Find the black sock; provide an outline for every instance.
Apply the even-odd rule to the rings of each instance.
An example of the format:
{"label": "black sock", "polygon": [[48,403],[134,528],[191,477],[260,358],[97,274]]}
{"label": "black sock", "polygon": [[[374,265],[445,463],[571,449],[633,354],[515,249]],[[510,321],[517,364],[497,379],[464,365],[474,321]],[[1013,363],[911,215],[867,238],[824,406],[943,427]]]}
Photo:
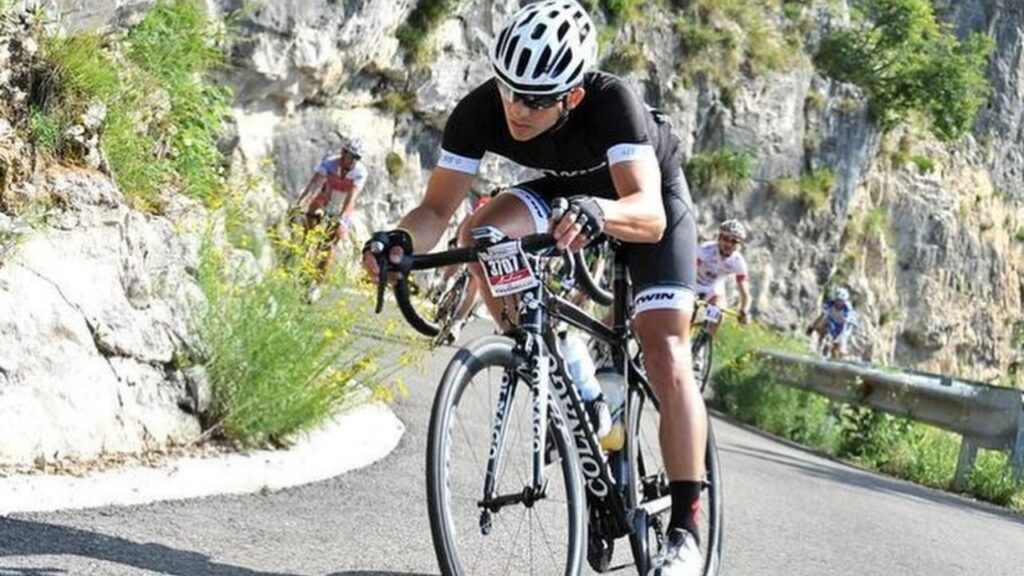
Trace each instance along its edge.
{"label": "black sock", "polygon": [[680,528],[690,531],[699,545],[700,537],[697,525],[700,508],[700,498],[702,483],[698,481],[670,481],[669,485],[672,501],[672,508],[669,529]]}

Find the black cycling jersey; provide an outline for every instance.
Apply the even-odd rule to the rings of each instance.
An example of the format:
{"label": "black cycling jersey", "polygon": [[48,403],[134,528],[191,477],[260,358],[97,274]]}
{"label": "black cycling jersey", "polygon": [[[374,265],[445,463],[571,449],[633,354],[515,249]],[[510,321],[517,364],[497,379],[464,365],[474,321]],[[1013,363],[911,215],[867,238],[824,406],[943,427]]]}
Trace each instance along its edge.
{"label": "black cycling jersey", "polygon": [[500,155],[520,165],[533,168],[556,180],[559,195],[584,194],[608,198],[616,197],[609,170],[610,150],[613,161],[630,159],[641,153],[649,154],[652,149],[661,168],[663,180],[671,180],[679,170],[679,141],[662,115],[646,106],[636,94],[617,77],[601,72],[590,72],[584,78],[585,96],[577,107],[570,112],[564,123],[528,141],[516,141],[510,136],[495,79],[491,79],[477,87],[460,101],[451,113],[445,129],[439,166],[475,174],[480,159],[488,152]]}
{"label": "black cycling jersey", "polygon": [[544,173],[543,177],[518,185],[510,190],[530,209],[537,231],[544,231],[554,197],[582,194],[612,199],[617,197],[609,170],[609,165],[622,161],[647,157],[656,159],[661,170],[663,205],[667,224],[661,239],[655,243],[624,243],[638,311],[689,306],[677,289],[692,291],[695,285],[696,247],[696,229],[690,194],[680,166],[680,143],[663,115],[649,108],[617,77],[599,72],[586,74],[584,81],[585,97],[557,127],[527,141],[516,141],[510,135],[495,80],[486,81],[462,99],[451,113],[445,129],[438,166],[475,175],[485,153],[495,153],[523,166],[534,168]]}

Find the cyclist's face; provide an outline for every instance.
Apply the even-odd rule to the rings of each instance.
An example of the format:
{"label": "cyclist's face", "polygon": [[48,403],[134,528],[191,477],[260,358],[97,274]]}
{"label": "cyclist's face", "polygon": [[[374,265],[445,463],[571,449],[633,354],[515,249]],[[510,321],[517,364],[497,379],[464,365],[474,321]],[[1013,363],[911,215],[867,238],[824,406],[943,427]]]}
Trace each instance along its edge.
{"label": "cyclist's face", "polygon": [[718,245],[720,253],[726,256],[731,255],[737,248],[740,243],[738,239],[734,237],[725,235],[720,235],[718,238]]}
{"label": "cyclist's face", "polygon": [[527,100],[504,86],[498,80],[500,97],[509,131],[512,138],[518,141],[527,141],[536,137],[549,129],[557,123],[563,110],[570,110],[578,104],[583,95],[583,88],[575,88],[562,98]]}

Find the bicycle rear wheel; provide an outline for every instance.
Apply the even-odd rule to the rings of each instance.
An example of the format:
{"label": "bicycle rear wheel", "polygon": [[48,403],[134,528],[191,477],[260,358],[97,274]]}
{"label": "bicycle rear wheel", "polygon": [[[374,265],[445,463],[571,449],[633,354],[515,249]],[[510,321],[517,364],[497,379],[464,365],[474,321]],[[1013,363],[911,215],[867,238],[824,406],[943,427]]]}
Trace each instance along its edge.
{"label": "bicycle rear wheel", "polygon": [[[427,500],[434,546],[442,575],[472,576],[498,574],[538,574],[558,576],[578,576],[581,572],[586,538],[586,510],[582,476],[577,454],[565,426],[549,426],[549,443],[553,448],[546,470],[547,485],[544,496],[531,502],[511,502],[490,513],[482,503],[489,459],[500,454],[500,465],[493,475],[494,493],[490,495],[515,500],[517,495],[525,495],[532,476],[532,401],[528,383],[517,376],[511,338],[494,336],[475,341],[469,348],[460,349],[447,368],[435,398],[429,430],[427,461]],[[502,443],[494,444],[494,433],[502,384],[506,380],[514,385],[509,393],[507,422]],[[556,402],[551,403],[552,411],[561,411]]]}
{"label": "bicycle rear wheel", "polygon": [[[638,574],[647,576],[651,567],[650,562],[663,544],[671,508],[667,473],[664,467],[659,438],[660,416],[655,404],[635,390],[631,390],[629,401],[629,433],[626,444],[626,460],[629,471],[625,493],[627,505],[632,508],[638,505],[645,510],[636,514],[636,532],[629,536]],[[708,438],[705,459],[705,474],[701,499],[700,538],[702,555],[704,559],[703,576],[717,576],[720,567],[722,548],[722,487],[717,447],[709,419],[708,426]]]}

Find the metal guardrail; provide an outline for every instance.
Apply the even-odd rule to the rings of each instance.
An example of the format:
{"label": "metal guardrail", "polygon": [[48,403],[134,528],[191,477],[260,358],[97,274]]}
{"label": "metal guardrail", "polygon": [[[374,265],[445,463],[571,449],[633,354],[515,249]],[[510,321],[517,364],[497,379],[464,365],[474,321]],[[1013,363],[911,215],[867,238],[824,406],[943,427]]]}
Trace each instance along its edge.
{"label": "metal guardrail", "polygon": [[998,387],[936,374],[894,371],[852,362],[833,361],[759,349],[757,357],[775,367],[773,374],[784,384],[820,394],[837,401],[866,405],[884,412],[933,425],[962,435],[963,439],[953,483],[953,489],[963,489],[966,476],[973,466],[979,448],[1008,451],[1010,455],[1012,469],[1018,478],[1024,478],[1024,393],[1017,389]]}

